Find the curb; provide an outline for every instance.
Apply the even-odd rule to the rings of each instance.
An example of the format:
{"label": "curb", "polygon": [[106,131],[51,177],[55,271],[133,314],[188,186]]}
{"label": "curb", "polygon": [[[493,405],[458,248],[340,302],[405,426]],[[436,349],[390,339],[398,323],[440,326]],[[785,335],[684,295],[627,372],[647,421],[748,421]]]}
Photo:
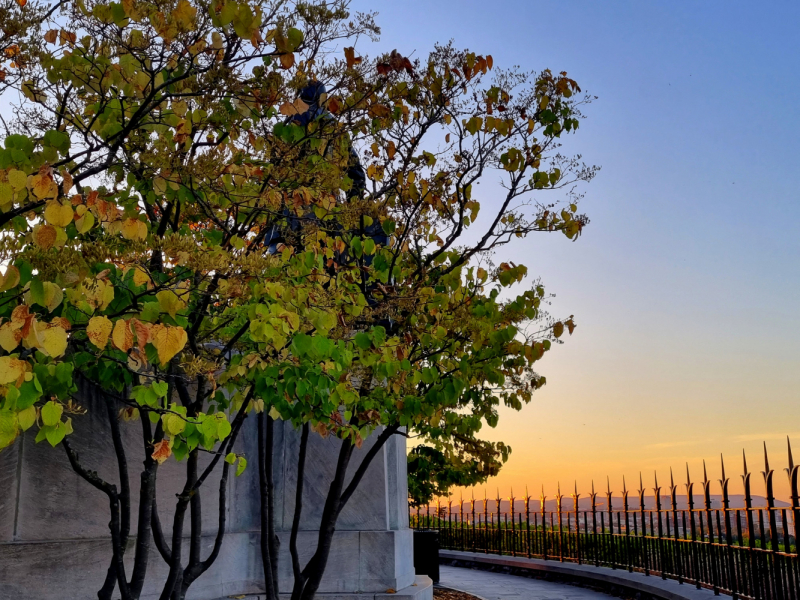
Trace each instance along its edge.
{"label": "curb", "polygon": [[674,580],[664,580],[657,576],[647,576],[642,573],[613,570],[609,568],[507,556],[485,555],[459,551],[439,550],[440,563],[455,566],[496,571],[525,576],[553,576],[566,582],[584,583],[603,588],[614,587],[628,591],[640,597],[647,596],[661,600],[711,600],[715,598],[713,591],[705,589],[697,589],[689,584],[681,584]]}

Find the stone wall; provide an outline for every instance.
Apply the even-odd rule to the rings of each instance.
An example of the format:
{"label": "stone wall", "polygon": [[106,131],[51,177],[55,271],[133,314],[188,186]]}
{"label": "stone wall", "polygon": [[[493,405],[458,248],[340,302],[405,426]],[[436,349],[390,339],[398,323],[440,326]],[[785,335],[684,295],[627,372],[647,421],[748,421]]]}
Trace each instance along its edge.
{"label": "stone wall", "polygon": [[[104,579],[111,553],[108,531],[109,510],[106,496],[73,473],[62,447],[51,448],[46,442],[34,444],[35,431],[30,430],[12,446],[0,452],[0,598],[4,600],[61,600],[94,598]],[[397,590],[412,584],[414,579],[406,506],[405,439],[395,435],[375,460],[339,520],[328,570],[319,592],[384,592],[389,588]],[[226,533],[218,561],[190,588],[190,599],[211,600],[263,590],[263,573],[260,559],[256,419],[252,414],[245,422],[235,450],[246,455],[250,466],[241,477],[229,476]],[[298,435],[286,424],[276,423],[274,472],[278,517],[276,525],[281,539],[280,566],[282,592],[291,590],[291,570],[288,555],[288,531],[291,526],[295,490]],[[325,493],[340,441],[311,434],[299,545],[302,559],[310,556],[316,543],[316,532]],[[103,406],[89,406],[88,414],[72,418],[76,434],[71,438],[83,465],[118,485],[118,473]],[[164,533],[171,531],[175,496],[185,481],[185,465],[171,459],[159,467],[157,497]],[[210,551],[218,528],[219,466],[216,473],[201,487],[204,558]],[[129,462],[133,517],[138,511],[139,472],[144,458],[140,422],[122,423]],[[147,583],[142,599],[157,599],[168,570],[154,546],[150,552]],[[135,540],[132,535],[126,557],[129,574]],[[370,439],[353,458],[355,465],[369,444]],[[187,515],[185,532],[188,537],[189,520]],[[189,555],[186,541],[184,556]],[[132,533],[136,526],[132,517]]]}

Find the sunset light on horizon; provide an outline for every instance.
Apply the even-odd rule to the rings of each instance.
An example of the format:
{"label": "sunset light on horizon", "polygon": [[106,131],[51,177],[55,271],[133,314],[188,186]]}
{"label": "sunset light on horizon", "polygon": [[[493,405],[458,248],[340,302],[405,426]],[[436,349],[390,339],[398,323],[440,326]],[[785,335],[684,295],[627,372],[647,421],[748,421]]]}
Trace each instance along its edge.
{"label": "sunset light on horizon", "polygon": [[[778,498],[787,499],[787,435],[800,454],[800,319],[796,310],[800,281],[800,205],[797,201],[800,173],[796,166],[800,133],[797,111],[800,7],[791,3],[682,2],[666,4],[630,2],[561,2],[554,18],[551,3],[517,1],[489,4],[471,1],[376,3],[360,0],[355,10],[376,10],[383,30],[379,43],[360,42],[360,51],[372,55],[395,48],[414,57],[426,56],[432,38],[492,55],[496,66],[520,65],[522,69],[565,71],[598,99],[585,109],[578,142],[566,137],[563,153],[582,152],[584,162],[603,167],[594,181],[578,190],[586,195],[579,207],[592,221],[575,244],[560,236],[534,235],[499,252],[496,258],[526,263],[530,271],[526,283],[540,276],[548,292],[556,294],[549,311],[559,318],[574,314],[578,329],[537,366],[548,382],[520,413],[501,408],[498,428],[480,434],[508,443],[514,451],[499,476],[476,488],[476,495],[522,495],[527,484],[533,495],[572,492],[575,482],[583,496],[594,486],[620,493],[624,475],[629,490],[638,488],[640,472],[651,496],[655,472],[662,488],[669,484],[670,466],[683,495],[687,462],[693,481],[702,481],[705,459],[712,492],[718,495],[722,453],[732,495],[742,493],[742,450],[746,451],[754,495],[763,495],[764,443],[767,447]],[[484,189],[480,201],[491,203],[491,189]]]}

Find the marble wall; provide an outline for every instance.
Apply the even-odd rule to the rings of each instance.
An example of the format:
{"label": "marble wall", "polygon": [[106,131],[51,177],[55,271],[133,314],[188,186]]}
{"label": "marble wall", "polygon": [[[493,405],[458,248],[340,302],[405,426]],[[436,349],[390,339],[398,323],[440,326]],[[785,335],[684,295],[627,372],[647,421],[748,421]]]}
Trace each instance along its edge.
{"label": "marble wall", "polygon": [[[108,527],[109,515],[107,497],[73,473],[62,447],[34,443],[35,432],[29,430],[11,447],[0,452],[0,598],[18,600],[61,600],[94,598],[103,581],[111,554]],[[405,438],[395,435],[376,458],[340,518],[329,564],[320,592],[342,594],[379,593],[414,585],[411,532],[408,528],[406,504]],[[241,477],[230,476],[228,483],[227,524],[223,547],[217,562],[190,589],[190,599],[211,600],[263,590],[263,573],[260,560],[256,420],[253,414],[245,422],[235,450],[247,457],[250,466]],[[281,592],[291,590],[291,572],[288,549],[297,475],[295,466],[299,436],[287,423],[276,423],[274,472],[280,544]],[[311,556],[316,545],[316,531],[340,441],[310,434],[299,545],[302,559]],[[73,447],[79,452],[81,462],[107,480],[118,484],[118,473],[103,406],[91,407],[86,415],[74,417]],[[185,477],[185,465],[171,459],[159,468],[157,500],[164,530],[171,530],[172,510]],[[218,527],[219,468],[216,477],[210,477],[201,489],[204,556],[210,551]],[[129,461],[133,516],[138,508],[139,475],[143,458],[140,422],[122,423]],[[166,566],[153,546],[143,600],[156,599],[167,574]],[[353,456],[352,473],[372,438]],[[126,559],[130,567],[135,539],[131,538]],[[186,517],[185,534],[190,530]]]}

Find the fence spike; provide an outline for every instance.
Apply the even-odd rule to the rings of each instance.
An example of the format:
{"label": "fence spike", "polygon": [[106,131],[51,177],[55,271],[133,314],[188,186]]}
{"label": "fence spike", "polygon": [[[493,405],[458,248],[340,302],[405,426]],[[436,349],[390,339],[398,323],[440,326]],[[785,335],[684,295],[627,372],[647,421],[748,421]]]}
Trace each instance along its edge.
{"label": "fence spike", "polygon": [[787,444],[788,452],[789,466],[788,471],[790,474],[794,467],[793,460],[791,445],[790,440],[788,434],[787,437]]}
{"label": "fence spike", "polygon": [[763,442],[764,452],[765,468],[765,472],[769,472],[770,471],[767,451],[766,443],[765,441]]}
{"label": "fence spike", "polygon": [[642,477],[642,474],[640,470],[640,485],[639,487],[640,491],[644,489]]}
{"label": "fence spike", "polygon": [[720,457],[721,461],[722,479],[721,481],[725,481],[726,480],[725,471],[723,454],[721,452]]}
{"label": "fence spike", "polygon": [[623,494],[625,494],[627,493],[625,477],[623,474]]}
{"label": "fence spike", "polygon": [[654,473],[655,487],[658,488],[657,473],[658,472],[654,470]]}
{"label": "fence spike", "polygon": [[611,493],[610,486],[610,480],[608,476],[607,477],[607,489],[609,494]]}
{"label": "fence spike", "polygon": [[748,473],[745,450],[743,448],[742,456],[743,454],[743,463],[744,475],[747,475]]}
{"label": "fence spike", "polygon": [[688,463],[687,461],[686,465],[687,483],[687,487],[691,483],[689,471]]}
{"label": "fence spike", "polygon": [[703,464],[704,480],[704,484],[708,484],[707,470],[706,466],[705,459],[703,459]]}

